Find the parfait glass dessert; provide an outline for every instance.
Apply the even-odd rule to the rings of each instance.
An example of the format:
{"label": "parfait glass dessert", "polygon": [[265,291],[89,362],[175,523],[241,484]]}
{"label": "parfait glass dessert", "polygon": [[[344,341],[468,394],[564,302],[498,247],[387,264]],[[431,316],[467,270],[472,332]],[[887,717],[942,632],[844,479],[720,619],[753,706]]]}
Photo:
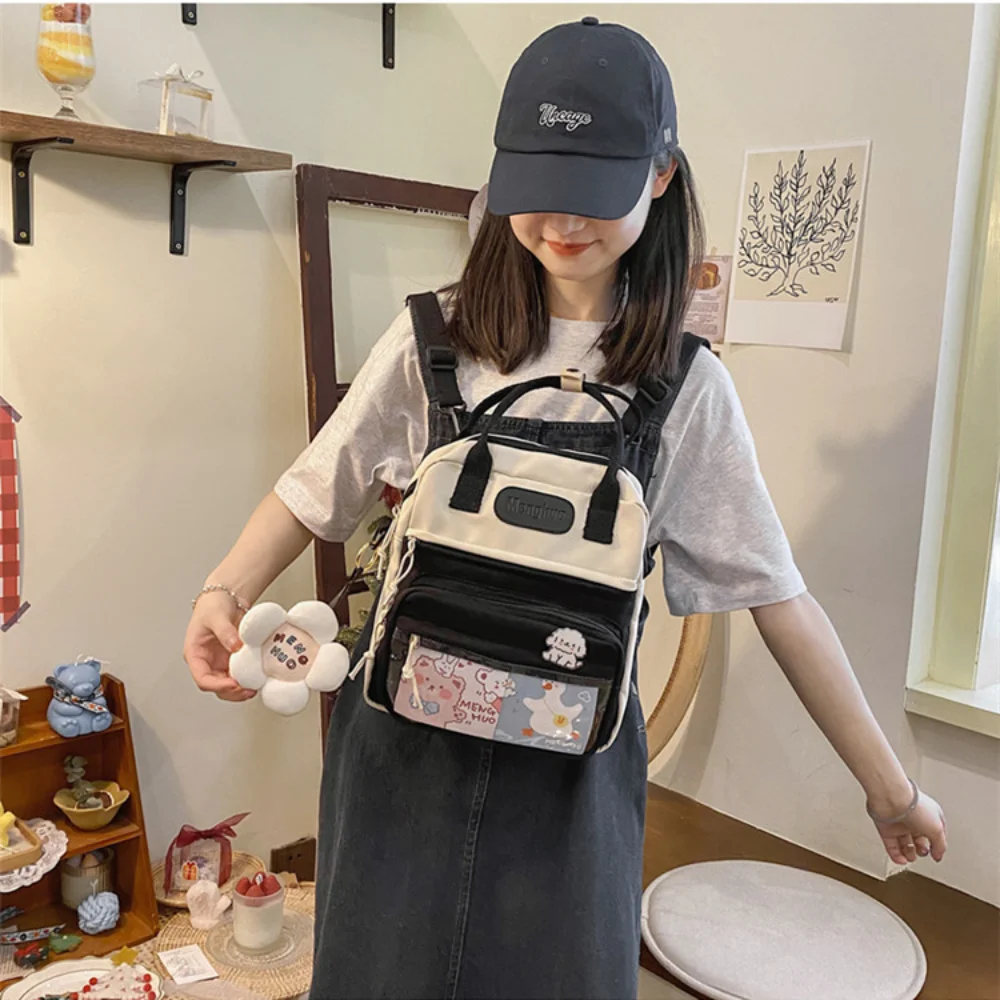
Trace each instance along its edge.
{"label": "parfait glass dessert", "polygon": [[84,89],[94,77],[96,67],[91,32],[91,5],[79,3],[42,4],[36,61],[39,71],[58,93],[62,105],[55,117],[80,120],[73,106],[75,96]]}

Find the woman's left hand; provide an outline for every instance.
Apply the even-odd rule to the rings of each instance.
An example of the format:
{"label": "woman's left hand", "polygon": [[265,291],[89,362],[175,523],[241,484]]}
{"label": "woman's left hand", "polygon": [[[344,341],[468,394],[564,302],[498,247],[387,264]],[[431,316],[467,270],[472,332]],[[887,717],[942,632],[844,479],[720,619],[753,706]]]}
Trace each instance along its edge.
{"label": "woman's left hand", "polygon": [[876,828],[891,859],[896,863],[902,865],[915,862],[918,856],[925,857],[930,854],[937,863],[941,861],[947,849],[946,837],[947,825],[943,811],[937,802],[922,791],[916,809],[902,821],[888,824],[875,821]]}

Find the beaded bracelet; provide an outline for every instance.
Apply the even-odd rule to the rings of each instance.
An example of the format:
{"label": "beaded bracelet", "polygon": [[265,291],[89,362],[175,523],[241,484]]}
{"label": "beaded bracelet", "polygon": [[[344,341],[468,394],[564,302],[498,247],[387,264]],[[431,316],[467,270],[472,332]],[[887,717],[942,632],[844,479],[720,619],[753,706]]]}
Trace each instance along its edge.
{"label": "beaded bracelet", "polygon": [[204,586],[192,601],[192,608],[196,605],[200,597],[209,592],[223,592],[230,596],[235,603],[239,610],[245,614],[250,610],[249,605],[244,601],[232,590],[222,585],[214,584]]}
{"label": "beaded bracelet", "polygon": [[870,804],[866,802],[866,810],[870,818],[877,823],[881,825],[889,825],[901,822],[914,812],[918,805],[921,792],[913,779],[909,777],[910,784],[913,791],[913,798],[910,804],[904,812],[895,817],[889,818],[882,818],[877,816],[872,810]]}

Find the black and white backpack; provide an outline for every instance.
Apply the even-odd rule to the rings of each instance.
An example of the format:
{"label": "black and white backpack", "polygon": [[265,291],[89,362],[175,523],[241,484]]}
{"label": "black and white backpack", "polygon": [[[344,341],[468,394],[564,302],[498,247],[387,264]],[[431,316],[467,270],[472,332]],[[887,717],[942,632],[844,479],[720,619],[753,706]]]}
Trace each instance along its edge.
{"label": "black and white backpack", "polygon": [[[383,582],[374,609],[370,644],[356,667],[365,671],[364,696],[371,706],[411,721],[476,737],[571,754],[599,752],[613,744],[626,710],[640,619],[649,516],[639,481],[625,466],[625,427],[609,397],[623,398],[642,420],[647,414],[621,391],[589,382],[576,371],[515,384],[485,399],[463,424],[469,429],[455,440],[428,452],[414,473],[382,550]],[[558,450],[495,432],[502,415],[525,394],[545,388],[587,393],[608,411],[616,431],[612,457]]]}

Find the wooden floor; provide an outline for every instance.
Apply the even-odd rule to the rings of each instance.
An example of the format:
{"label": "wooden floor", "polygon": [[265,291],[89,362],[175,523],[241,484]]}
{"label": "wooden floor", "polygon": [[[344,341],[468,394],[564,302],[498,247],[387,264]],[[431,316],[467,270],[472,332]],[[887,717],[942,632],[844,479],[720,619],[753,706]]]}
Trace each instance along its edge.
{"label": "wooden floor", "polygon": [[[929,975],[918,1000],[1000,1000],[1000,910],[954,889],[908,871],[882,882],[756,829],[673,792],[649,784],[644,865],[644,886],[664,872],[691,863],[729,859],[747,859],[793,866],[831,877],[858,889],[892,909],[914,930],[926,951]],[[642,966],[679,988],[682,984],[670,977],[643,945]]]}

